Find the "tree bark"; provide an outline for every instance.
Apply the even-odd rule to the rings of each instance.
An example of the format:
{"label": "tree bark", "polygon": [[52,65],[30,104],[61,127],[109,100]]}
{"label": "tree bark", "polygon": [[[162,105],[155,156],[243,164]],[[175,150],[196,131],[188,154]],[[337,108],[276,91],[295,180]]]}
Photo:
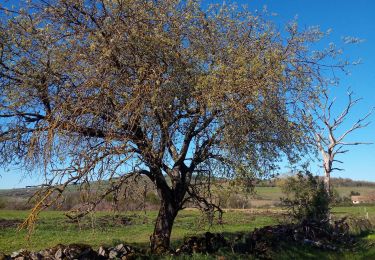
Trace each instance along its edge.
{"label": "tree bark", "polygon": [[326,191],[328,196],[331,197],[330,186],[330,174],[328,173],[327,172],[324,179],[324,183],[325,189]]}
{"label": "tree bark", "polygon": [[152,252],[156,254],[161,254],[170,251],[170,240],[173,224],[179,210],[178,205],[176,205],[173,199],[169,196],[163,196],[161,202],[159,212],[157,217],[153,234],[150,238]]}
{"label": "tree bark", "polygon": [[[168,185],[160,170],[156,169],[152,169],[153,175],[153,180],[156,185],[158,195],[161,201],[158,215],[156,220],[153,234],[150,237],[150,241],[151,251],[155,254],[162,254],[170,251],[170,240],[172,228],[177,215],[182,206],[187,190],[187,184],[185,176],[186,176],[187,172],[183,172],[178,168],[176,168],[174,174],[171,173],[172,188]],[[179,177],[184,175],[184,178]],[[173,177],[177,177],[174,180]]]}
{"label": "tree bark", "polygon": [[[324,178],[324,184],[325,188],[329,201],[330,204],[332,202],[330,182],[330,172],[326,172],[326,174]],[[332,215],[330,209],[327,213],[327,219],[329,223],[332,223]]]}

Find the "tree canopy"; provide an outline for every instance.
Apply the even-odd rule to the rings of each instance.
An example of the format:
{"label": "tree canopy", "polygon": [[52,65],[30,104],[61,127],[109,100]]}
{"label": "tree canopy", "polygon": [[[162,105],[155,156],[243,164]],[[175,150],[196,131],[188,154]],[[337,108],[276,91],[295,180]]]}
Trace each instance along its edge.
{"label": "tree canopy", "polygon": [[[69,184],[101,179],[113,179],[113,184],[99,198],[126,183],[128,176],[139,174],[146,176],[155,183],[161,200],[161,206],[152,241],[153,248],[168,248],[173,219],[188,200],[209,207],[214,207],[206,197],[207,180],[219,174],[250,179],[256,174],[272,172],[282,156],[294,161],[308,149],[307,134],[312,125],[311,117],[305,111],[316,104],[325,82],[321,72],[326,59],[338,55],[334,48],[312,51],[311,45],[325,35],[315,27],[300,31],[295,22],[288,24],[285,31],[280,31],[262,15],[230,6],[216,5],[204,10],[198,1],[162,0],[42,0],[25,3],[18,10],[2,8],[0,31],[0,161],[1,165],[20,164],[29,170],[43,169],[48,181],[46,195],[59,193]],[[47,204],[48,196],[44,196],[38,210]]]}

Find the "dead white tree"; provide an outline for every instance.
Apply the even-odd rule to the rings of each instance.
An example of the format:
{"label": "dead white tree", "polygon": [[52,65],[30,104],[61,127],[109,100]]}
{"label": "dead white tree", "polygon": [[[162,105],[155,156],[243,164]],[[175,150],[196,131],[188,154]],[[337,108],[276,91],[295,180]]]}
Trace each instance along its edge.
{"label": "dead white tree", "polygon": [[317,131],[315,135],[317,146],[323,158],[323,167],[325,174],[324,182],[327,193],[330,194],[330,178],[331,172],[335,170],[341,171],[344,169],[332,165],[336,163],[342,164],[343,162],[336,159],[336,155],[347,153],[349,146],[364,145],[373,144],[369,142],[362,142],[358,141],[354,142],[349,142],[345,141],[346,137],[353,132],[359,129],[366,127],[371,123],[367,120],[375,109],[373,108],[366,114],[360,118],[347,129],[340,134],[338,128],[343,126],[344,123],[348,117],[352,109],[362,98],[353,99],[353,91],[348,91],[347,95],[348,97],[348,101],[346,106],[338,116],[333,116],[332,109],[336,99],[330,100],[328,94],[324,93],[323,101],[320,107],[320,111],[317,111],[317,115],[318,121],[321,125],[320,130]]}

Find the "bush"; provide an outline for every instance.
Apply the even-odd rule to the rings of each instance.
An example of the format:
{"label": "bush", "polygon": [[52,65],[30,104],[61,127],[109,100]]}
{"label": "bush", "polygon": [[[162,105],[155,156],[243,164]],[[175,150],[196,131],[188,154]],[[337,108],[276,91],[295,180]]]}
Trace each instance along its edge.
{"label": "bush", "polygon": [[81,203],[80,198],[80,193],[78,192],[71,192],[67,193],[62,204],[60,208],[60,210],[70,210]]}
{"label": "bush", "polygon": [[350,196],[360,196],[360,193],[355,191],[351,191],[350,194]]}
{"label": "bush", "polygon": [[244,196],[243,196],[236,194],[231,194],[229,198],[226,205],[227,208],[241,209],[250,208],[251,206],[249,200]]}
{"label": "bush", "polygon": [[7,205],[7,202],[5,198],[0,197],[0,209],[4,209]]}
{"label": "bush", "polygon": [[14,197],[8,197],[5,201],[5,205],[4,209],[15,210],[28,210],[32,208],[32,204],[27,202],[29,201],[28,200],[24,198]]}
{"label": "bush", "polygon": [[370,219],[364,218],[348,218],[346,221],[347,225],[348,224],[350,232],[353,234],[360,235],[367,234],[372,231],[374,227]]}
{"label": "bush", "polygon": [[151,192],[147,193],[145,200],[147,204],[159,206],[160,204],[160,199],[157,194],[154,193],[154,192]]}
{"label": "bush", "polygon": [[340,196],[339,192],[335,189],[332,189],[331,198],[331,205],[336,206],[353,206],[351,198],[347,196]]}
{"label": "bush", "polygon": [[288,178],[281,187],[282,191],[286,196],[285,198],[281,198],[282,205],[286,208],[293,220],[301,223],[307,221],[315,221],[328,223],[330,210],[329,206],[330,200],[330,196],[326,192],[323,181],[316,176],[313,176],[310,172],[306,171],[304,172],[299,172],[296,176]]}

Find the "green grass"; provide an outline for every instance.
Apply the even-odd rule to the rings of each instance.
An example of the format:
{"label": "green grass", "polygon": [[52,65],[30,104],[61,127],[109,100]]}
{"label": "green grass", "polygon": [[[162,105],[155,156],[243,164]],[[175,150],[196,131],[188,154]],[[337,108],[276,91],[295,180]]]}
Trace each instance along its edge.
{"label": "green grass", "polygon": [[335,215],[342,216],[348,215],[356,217],[367,217],[367,212],[370,218],[371,217],[375,217],[375,206],[373,205],[369,206],[367,205],[363,205],[359,204],[359,205],[344,207],[337,207],[332,209],[332,211]]}
{"label": "green grass", "polygon": [[[256,194],[255,197],[261,199],[269,200],[278,201],[280,198],[285,196],[282,192],[280,187],[256,187],[255,190]],[[362,195],[367,195],[371,193],[375,192],[375,188],[373,187],[368,187],[364,186],[360,187],[343,187],[339,186],[341,187],[335,187],[335,188],[338,192],[340,196],[344,196],[348,197],[349,196],[351,191],[359,192]]]}
{"label": "green grass", "polygon": [[[145,213],[141,212],[129,212],[123,215],[130,217],[133,224],[119,227],[102,221],[111,218],[110,213],[100,212],[87,218],[80,224],[81,228],[76,224],[69,222],[62,212],[54,211],[47,211],[41,213],[34,233],[30,241],[25,240],[26,231],[17,232],[15,228],[0,228],[0,252],[10,253],[21,248],[32,250],[38,250],[60,244],[83,243],[91,245],[94,249],[102,245],[110,246],[123,242],[144,247],[148,245],[150,236],[153,230],[153,224],[157,213],[153,211]],[[198,211],[185,210],[180,212],[175,222],[172,235],[172,245],[176,245],[184,237],[203,233],[207,231],[228,233],[243,232],[248,232],[257,227],[276,224],[282,217],[275,215],[255,214],[245,211],[231,211],[224,214],[224,225],[209,226]],[[276,252],[275,259],[314,259],[318,258],[327,259],[375,259],[375,234],[367,234],[354,252],[347,251],[343,252],[327,252],[308,247],[296,247],[284,246],[280,252]],[[343,207],[334,208],[333,212],[337,215],[342,216],[346,215],[358,217],[364,217],[365,207],[361,206]],[[27,216],[28,211],[8,211],[2,210],[0,214],[0,219],[12,220],[16,219],[21,220]],[[180,257],[180,259],[215,259],[219,254],[210,256],[204,255],[196,255],[191,258]],[[224,256],[228,259],[238,259],[249,258],[249,256],[241,256],[225,253]],[[375,206],[367,206],[366,210],[370,217],[375,217]]]}
{"label": "green grass", "polygon": [[[62,212],[54,211],[47,211],[41,213],[34,233],[30,241],[25,240],[26,234],[25,230],[17,232],[15,228],[10,228],[0,229],[0,251],[8,253],[21,248],[36,250],[54,246],[59,243],[65,244],[76,243],[83,243],[91,245],[95,248],[101,245],[113,245],[120,241],[133,244],[147,244],[152,233],[156,212],[152,211],[145,214],[142,212],[130,212],[126,215],[131,217],[133,225],[125,226],[101,225],[100,220],[101,217],[112,217],[107,213],[101,212],[87,218],[82,224],[83,228],[80,229],[78,225],[69,223],[67,219]],[[209,226],[198,211],[190,211],[186,210],[180,212],[175,222],[172,234],[172,240],[176,241],[182,239],[186,236],[201,234],[207,231],[216,232],[227,232],[250,231],[257,227],[274,224],[277,220],[271,216],[259,216],[255,217],[246,213],[230,212],[224,214],[224,225],[219,225]],[[0,219],[16,219],[23,220],[27,215],[28,211],[0,211]]]}
{"label": "green grass", "polygon": [[340,196],[350,196],[350,192],[353,191],[358,192],[362,195],[365,196],[371,193],[373,193],[375,192],[375,188],[373,187],[368,187],[364,186],[360,187],[345,187],[340,186],[340,187],[334,188],[339,192]]}
{"label": "green grass", "polygon": [[353,251],[347,250],[339,252],[333,251],[321,250],[307,246],[300,246],[292,247],[287,245],[282,247],[282,250],[277,251],[277,258],[275,254],[275,259],[321,259],[354,260],[360,259],[362,260],[371,259],[375,259],[375,248],[374,244],[366,243],[361,242]]}
{"label": "green grass", "polygon": [[283,195],[280,187],[255,187],[256,197],[259,197],[263,199],[274,200],[279,200]]}

